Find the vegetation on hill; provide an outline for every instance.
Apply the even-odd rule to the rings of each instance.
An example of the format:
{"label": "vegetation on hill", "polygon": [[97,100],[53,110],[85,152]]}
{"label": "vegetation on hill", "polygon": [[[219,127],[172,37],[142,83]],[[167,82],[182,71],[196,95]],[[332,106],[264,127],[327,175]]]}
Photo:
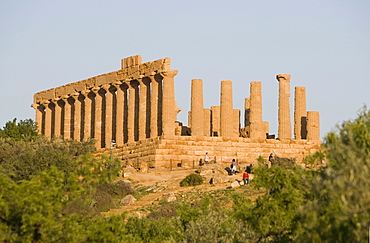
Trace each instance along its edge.
{"label": "vegetation on hill", "polygon": [[73,141],[48,140],[37,136],[33,139],[23,140],[9,136],[0,140],[0,241],[6,242],[210,242],[365,242],[368,238],[368,228],[370,223],[370,112],[364,107],[355,119],[343,123],[325,137],[321,151],[307,159],[309,164],[315,165],[317,160],[325,160],[326,166],[318,170],[306,169],[296,166],[281,166],[277,164],[269,168],[261,165],[254,169],[254,179],[248,187],[210,192],[199,192],[171,202],[161,201],[158,206],[151,207],[148,216],[140,218],[121,215],[102,217],[99,212],[115,205],[113,196],[134,193],[128,185],[113,183],[119,169],[119,161],[106,158],[97,159],[87,154],[91,152],[89,143],[80,143]]}

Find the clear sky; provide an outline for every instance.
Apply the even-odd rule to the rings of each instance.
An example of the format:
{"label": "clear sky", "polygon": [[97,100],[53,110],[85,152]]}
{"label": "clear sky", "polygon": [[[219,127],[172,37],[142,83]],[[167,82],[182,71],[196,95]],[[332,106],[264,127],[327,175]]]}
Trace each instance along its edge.
{"label": "clear sky", "polygon": [[186,125],[190,101],[191,79],[203,79],[205,108],[220,104],[220,80],[231,80],[233,84],[233,98],[234,108],[243,109],[244,98],[249,97],[250,81],[262,81],[263,96],[263,120],[270,122],[270,133],[277,134],[278,83],[275,77],[281,73],[291,73],[291,113],[293,118],[294,86],[305,86],[307,91],[307,110],[320,111],[322,137],[343,121],[355,118],[358,110],[366,104],[370,107],[370,0],[265,0],[261,1],[239,0],[189,0],[185,1],[167,0],[146,1],[108,0],[100,1],[88,0],[0,0],[0,128],[14,118],[23,119],[34,118],[35,113],[32,107],[33,93],[120,69],[120,59],[140,54],[145,62],[167,57],[171,57],[171,68],[179,71],[175,79],[175,94],[180,112],[178,119]]}

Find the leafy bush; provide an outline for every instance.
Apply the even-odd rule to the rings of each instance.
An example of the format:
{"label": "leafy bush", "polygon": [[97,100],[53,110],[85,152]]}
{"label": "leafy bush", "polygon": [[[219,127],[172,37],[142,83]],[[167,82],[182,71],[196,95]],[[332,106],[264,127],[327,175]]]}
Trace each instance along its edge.
{"label": "leafy bush", "polygon": [[369,178],[370,166],[370,111],[364,107],[358,114],[357,118],[351,121],[347,121],[336,127],[336,129],[325,137],[324,142],[323,149],[326,160],[327,166],[316,178],[311,186],[311,196],[310,200],[302,209],[299,220],[301,228],[298,232],[298,242],[366,242],[368,239],[368,234],[370,219],[370,182]]}
{"label": "leafy bush", "polygon": [[15,118],[11,121],[7,122],[3,128],[4,129],[0,129],[0,137],[3,138],[11,138],[17,141],[23,140],[28,141],[33,140],[37,137],[39,136],[37,129],[36,123],[31,119],[21,120],[17,123],[17,119]]}
{"label": "leafy bush", "polygon": [[290,168],[286,168],[279,166],[274,166],[269,169],[264,166],[258,166],[255,170],[254,186],[259,187],[266,188],[266,194],[256,200],[254,207],[244,206],[250,209],[250,211],[246,213],[246,219],[248,223],[261,240],[271,240],[274,242],[289,242],[293,240],[292,236],[293,230],[294,220],[297,214],[297,209],[304,204],[304,187],[307,183],[304,181],[308,180],[304,170],[298,166],[294,166]]}
{"label": "leafy bush", "polygon": [[203,182],[202,176],[198,175],[200,174],[195,174],[193,173],[187,176],[180,182],[180,186],[183,187],[188,186],[192,186],[201,185]]}
{"label": "leafy bush", "polygon": [[163,218],[167,218],[174,217],[177,215],[176,204],[172,202],[168,202],[168,203],[163,204],[159,209],[150,213],[147,217],[148,219],[153,220],[157,220]]}
{"label": "leafy bush", "polygon": [[0,138],[0,163],[11,178],[17,181],[25,179],[29,179],[31,175],[35,175],[53,166],[64,172],[67,175],[77,170],[77,161],[79,156],[85,154],[90,153],[95,151],[94,143],[92,140],[88,141],[80,142],[72,140],[49,140],[44,137],[40,136],[35,138],[31,141],[19,140],[12,138]]}

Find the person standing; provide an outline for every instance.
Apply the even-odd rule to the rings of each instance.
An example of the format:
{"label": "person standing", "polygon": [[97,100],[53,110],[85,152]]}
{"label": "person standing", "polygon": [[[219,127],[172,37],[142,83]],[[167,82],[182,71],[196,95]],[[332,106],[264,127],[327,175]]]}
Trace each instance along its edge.
{"label": "person standing", "polygon": [[206,152],[204,160],[205,162],[205,164],[209,164],[210,156],[209,158],[208,152]]}
{"label": "person standing", "polygon": [[246,170],[243,174],[242,179],[243,177],[244,185],[248,185],[249,183],[249,174],[247,172]]}
{"label": "person standing", "polygon": [[235,159],[232,159],[231,168],[232,174],[235,174],[236,172],[236,166],[237,164]]}

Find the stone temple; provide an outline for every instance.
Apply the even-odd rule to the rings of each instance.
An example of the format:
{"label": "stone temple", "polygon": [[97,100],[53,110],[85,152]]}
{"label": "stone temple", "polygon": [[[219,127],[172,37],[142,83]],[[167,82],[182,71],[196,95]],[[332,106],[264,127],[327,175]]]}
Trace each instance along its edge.
{"label": "stone temple", "polygon": [[270,135],[268,122],[262,120],[262,90],[261,81],[250,82],[250,97],[244,99],[243,124],[240,123],[241,111],[233,108],[232,82],[228,80],[221,81],[220,104],[206,109],[203,104],[203,85],[201,79],[192,79],[191,84],[191,109],[188,113],[188,127],[177,121],[176,116],[182,110],[177,107],[175,98],[174,79],[178,71],[170,68],[170,59],[166,58],[143,63],[141,56],[137,55],[123,59],[119,70],[36,93],[32,107],[36,110],[36,120],[39,131],[47,137],[81,140],[94,138],[99,153],[112,153],[127,163],[144,168],[169,168],[173,166],[190,167],[202,159],[207,151],[213,162],[229,165],[232,158],[242,163],[256,163],[256,159],[261,156],[267,159],[272,152],[281,157],[296,158],[296,162],[302,162],[305,156],[316,151],[321,144],[320,136],[319,111],[306,111],[306,87],[295,87],[294,102],[294,119],[292,128],[290,105],[290,74],[280,74],[275,77],[279,83],[278,114],[278,136]]}

